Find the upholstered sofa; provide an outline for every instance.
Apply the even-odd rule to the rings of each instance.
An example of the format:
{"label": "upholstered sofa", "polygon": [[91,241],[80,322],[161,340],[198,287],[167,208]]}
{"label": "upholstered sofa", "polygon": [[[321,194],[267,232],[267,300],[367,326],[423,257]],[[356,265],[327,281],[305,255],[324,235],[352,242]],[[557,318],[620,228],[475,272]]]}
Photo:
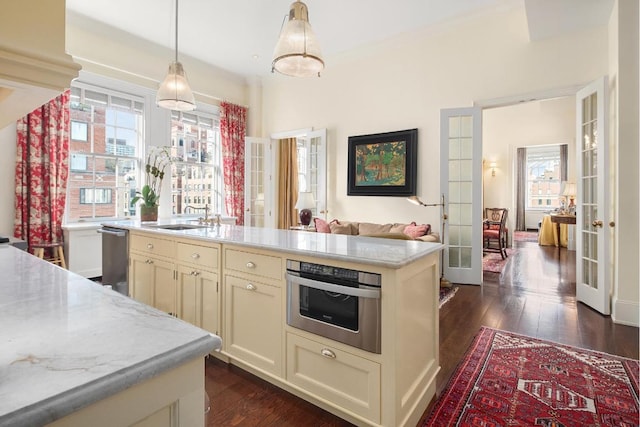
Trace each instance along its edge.
{"label": "upholstered sofa", "polygon": [[316,232],[374,237],[408,240],[416,240],[428,242],[439,242],[439,234],[431,232],[431,228],[430,224],[402,223],[390,223],[382,224],[363,222],[341,221],[335,219],[330,222],[327,222],[319,218],[314,218]]}

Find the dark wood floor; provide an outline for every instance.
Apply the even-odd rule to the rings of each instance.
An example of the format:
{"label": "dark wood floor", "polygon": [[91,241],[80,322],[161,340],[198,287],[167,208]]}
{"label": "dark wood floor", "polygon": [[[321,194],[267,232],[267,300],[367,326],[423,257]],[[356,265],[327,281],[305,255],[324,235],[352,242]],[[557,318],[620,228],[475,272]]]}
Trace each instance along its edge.
{"label": "dark wood floor", "polygon": [[[613,324],[610,317],[603,316],[575,300],[575,252],[553,247],[542,247],[530,242],[515,242],[517,251],[511,256],[503,274],[485,274],[483,286],[461,286],[455,297],[442,307],[440,314],[440,372],[437,379],[437,394],[441,393],[463,355],[481,326],[486,326],[637,359],[639,355],[639,328]],[[350,424],[237,368],[209,357],[206,364],[206,388],[211,400],[212,409],[208,421],[208,426],[349,426]],[[423,419],[429,411],[426,407]]]}

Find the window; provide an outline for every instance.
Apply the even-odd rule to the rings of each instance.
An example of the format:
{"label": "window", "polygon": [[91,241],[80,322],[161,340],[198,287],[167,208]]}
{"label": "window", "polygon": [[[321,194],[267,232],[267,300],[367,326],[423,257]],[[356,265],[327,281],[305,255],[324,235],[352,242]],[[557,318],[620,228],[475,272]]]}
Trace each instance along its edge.
{"label": "window", "polygon": [[224,214],[221,145],[221,141],[218,118],[215,114],[200,111],[187,113],[173,111],[172,116],[171,138],[172,150],[171,154],[174,158],[171,175],[172,197],[172,214],[197,214],[203,217],[206,204],[211,214]]}
{"label": "window", "polygon": [[546,145],[548,146],[528,147],[526,151],[527,155],[527,208],[540,209],[546,209],[555,208],[560,206],[561,174],[561,162],[560,145]]}
{"label": "window", "polygon": [[70,112],[72,137],[70,143],[70,168],[66,215],[69,222],[81,219],[106,218],[124,218],[135,215],[135,207],[130,207],[130,202],[135,193],[137,186],[139,158],[143,144],[144,114],[144,102],[142,97],[91,86],[83,83],[74,82],[71,89]]}
{"label": "window", "polygon": [[112,188],[80,188],[80,204],[108,204],[112,203],[111,197],[112,197]]}
{"label": "window", "polygon": [[86,122],[71,121],[70,131],[71,135],[71,139],[77,141],[82,141],[86,142],[88,138],[88,126]]}

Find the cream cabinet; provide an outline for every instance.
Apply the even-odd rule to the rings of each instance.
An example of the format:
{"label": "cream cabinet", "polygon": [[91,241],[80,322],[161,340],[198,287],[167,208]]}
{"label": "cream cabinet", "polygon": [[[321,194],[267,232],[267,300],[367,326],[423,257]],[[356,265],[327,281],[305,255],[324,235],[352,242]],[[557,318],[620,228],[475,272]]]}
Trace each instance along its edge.
{"label": "cream cabinet", "polygon": [[288,331],[286,335],[287,361],[286,380],[314,395],[338,405],[377,424],[380,420],[381,376],[381,365],[375,362],[335,347],[335,342],[321,339],[315,340],[308,339]]}
{"label": "cream cabinet", "polygon": [[282,314],[282,293],[279,287],[273,286],[251,279],[225,275],[225,295],[226,323],[223,341],[228,354],[237,359],[254,367],[278,376],[283,376],[282,369],[282,333],[284,320]]}
{"label": "cream cabinet", "polygon": [[220,251],[218,245],[201,245],[183,241],[177,241],[177,263],[178,317],[219,336],[219,282],[217,270]]}
{"label": "cream cabinet", "polygon": [[262,251],[231,247],[224,247],[225,321],[223,344],[225,351],[233,358],[269,374],[283,378],[283,336],[284,314],[283,258]]}
{"label": "cream cabinet", "polygon": [[130,233],[129,282],[130,296],[138,301],[154,307],[173,316],[177,316],[177,293],[174,257],[174,241],[142,233]]}

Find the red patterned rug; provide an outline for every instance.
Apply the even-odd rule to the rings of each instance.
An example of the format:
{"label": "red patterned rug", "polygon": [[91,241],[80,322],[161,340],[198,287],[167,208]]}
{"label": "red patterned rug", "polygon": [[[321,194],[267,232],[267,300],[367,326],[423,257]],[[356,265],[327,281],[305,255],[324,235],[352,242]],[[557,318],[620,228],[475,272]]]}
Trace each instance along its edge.
{"label": "red patterned rug", "polygon": [[503,260],[500,254],[496,252],[488,252],[483,255],[482,261],[483,271],[488,272],[501,274],[503,270],[507,263],[511,258],[515,252],[515,249],[511,248],[507,248],[506,251],[508,256]]}
{"label": "red patterned rug", "polygon": [[638,426],[639,414],[639,361],[603,353],[555,343],[499,330],[482,327],[443,393],[429,415],[424,426],[442,427],[447,426],[536,426],[563,427]]}

